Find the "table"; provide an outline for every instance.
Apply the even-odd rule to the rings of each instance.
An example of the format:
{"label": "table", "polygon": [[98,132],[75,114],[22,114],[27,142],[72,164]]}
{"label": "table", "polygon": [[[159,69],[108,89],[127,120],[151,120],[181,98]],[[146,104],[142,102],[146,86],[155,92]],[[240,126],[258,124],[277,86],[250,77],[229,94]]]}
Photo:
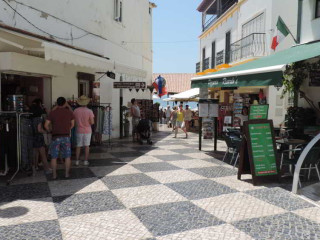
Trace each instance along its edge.
{"label": "table", "polygon": [[[289,159],[293,159],[293,152],[291,150],[295,148],[300,145],[306,145],[308,142],[306,140],[302,139],[277,139],[276,142],[278,144],[284,145],[288,146],[289,152]],[[290,164],[290,172],[292,172],[292,167]],[[282,147],[281,145],[280,150],[281,152]]]}

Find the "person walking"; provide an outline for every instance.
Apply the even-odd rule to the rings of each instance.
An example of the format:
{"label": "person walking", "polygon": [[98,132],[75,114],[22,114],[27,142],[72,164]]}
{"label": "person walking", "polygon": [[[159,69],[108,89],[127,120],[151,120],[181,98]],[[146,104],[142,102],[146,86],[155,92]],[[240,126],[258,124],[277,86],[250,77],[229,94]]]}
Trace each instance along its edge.
{"label": "person walking", "polygon": [[57,100],[57,107],[52,110],[49,115],[45,123],[45,129],[50,132],[50,124],[52,127],[52,142],[50,146],[51,161],[51,165],[53,172],[53,180],[57,179],[57,158],[60,157],[65,159],[65,178],[69,178],[70,171],[71,165],[71,151],[70,132],[74,125],[74,115],[64,97],[59,97]]}
{"label": "person walking", "polygon": [[184,125],[184,112],[182,103],[179,107],[179,110],[177,112],[177,119],[176,123],[175,134],[174,138],[176,138],[178,133],[179,128],[181,128],[184,132],[186,134],[186,138],[188,138],[188,134]]}
{"label": "person walking", "polygon": [[89,159],[90,146],[92,131],[92,127],[90,126],[94,124],[94,116],[93,111],[87,108],[87,106],[89,103],[91,99],[85,96],[80,96],[82,97],[78,98],[77,102],[80,107],[76,109],[75,108],[74,114],[76,126],[76,161],[74,165],[79,166],[80,162],[80,158],[81,148],[84,147],[85,151],[85,155],[83,163],[83,165],[88,166],[89,164],[88,158]]}
{"label": "person walking", "polygon": [[165,113],[167,127],[170,128],[170,122],[172,110],[171,111],[170,106],[167,106],[166,115]]}
{"label": "person walking", "polygon": [[192,119],[192,112],[189,108],[189,105],[186,105],[186,108],[184,112],[184,118],[185,126],[187,133],[190,129],[190,123]]}
{"label": "person walking", "polygon": [[173,112],[172,110],[171,115],[172,128],[173,128],[172,132],[174,132],[176,127],[177,117],[177,108],[175,105],[173,108]]}
{"label": "person walking", "polygon": [[141,116],[140,108],[139,107],[135,98],[131,99],[131,101],[132,105],[130,109],[130,110],[132,118],[132,133],[133,141],[135,141],[135,136],[137,141],[139,140],[139,136],[137,132],[137,127],[139,123]]}
{"label": "person walking", "polygon": [[47,132],[43,129],[43,116],[41,116],[46,114],[46,111],[40,98],[38,98],[33,101],[29,111],[32,113],[33,135],[33,149],[34,155],[32,167],[33,175],[35,175],[38,164],[39,157],[41,159],[45,173],[48,174],[52,172],[52,171],[49,167],[45,146],[45,142],[43,134]]}

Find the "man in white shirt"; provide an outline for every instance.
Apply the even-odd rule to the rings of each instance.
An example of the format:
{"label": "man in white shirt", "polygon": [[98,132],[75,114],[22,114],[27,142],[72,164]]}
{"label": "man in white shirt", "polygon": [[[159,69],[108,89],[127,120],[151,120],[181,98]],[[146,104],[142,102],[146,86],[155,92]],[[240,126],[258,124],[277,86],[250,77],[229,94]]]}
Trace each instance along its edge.
{"label": "man in white shirt", "polygon": [[137,133],[137,129],[136,129],[139,123],[141,115],[139,106],[138,105],[136,99],[132,98],[131,101],[132,105],[130,110],[132,118],[132,133],[133,141],[135,140],[135,136],[138,141],[139,139],[139,134]]}
{"label": "man in white shirt", "polygon": [[172,111],[170,107],[171,106],[168,106],[165,115],[166,113],[166,122],[169,129],[170,126],[170,120]]}
{"label": "man in white shirt", "polygon": [[189,131],[190,122],[192,119],[192,111],[189,109],[189,105],[186,105],[186,108],[184,112],[184,118],[186,130]]}

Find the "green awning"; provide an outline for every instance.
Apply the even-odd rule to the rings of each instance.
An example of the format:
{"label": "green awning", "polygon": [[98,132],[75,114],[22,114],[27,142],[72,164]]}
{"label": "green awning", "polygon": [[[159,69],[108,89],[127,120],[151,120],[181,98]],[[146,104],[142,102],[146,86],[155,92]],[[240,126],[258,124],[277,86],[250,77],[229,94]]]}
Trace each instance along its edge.
{"label": "green awning", "polygon": [[309,59],[320,56],[320,42],[314,42],[295,46],[285,50],[281,51],[269,56],[263,57],[257,60],[237,66],[226,69],[213,73],[198,77],[192,79],[192,88],[201,88],[224,87],[260,86],[278,85],[282,83],[282,78],[286,65],[291,63]]}

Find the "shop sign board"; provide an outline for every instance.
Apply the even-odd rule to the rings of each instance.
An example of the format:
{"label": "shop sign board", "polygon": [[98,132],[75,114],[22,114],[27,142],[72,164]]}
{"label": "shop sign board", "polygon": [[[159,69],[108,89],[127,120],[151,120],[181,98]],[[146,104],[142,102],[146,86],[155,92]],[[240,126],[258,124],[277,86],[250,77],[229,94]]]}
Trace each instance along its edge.
{"label": "shop sign board", "polygon": [[240,153],[240,163],[238,173],[238,179],[240,179],[242,174],[247,173],[251,173],[252,175],[254,185],[256,184],[257,178],[269,178],[280,177],[279,163],[277,158],[276,145],[274,136],[273,121],[271,120],[250,120],[244,123],[244,131],[245,137],[243,141]]}
{"label": "shop sign board", "polygon": [[268,115],[269,105],[251,105],[250,107],[249,116],[249,120],[262,119],[268,119]]}
{"label": "shop sign board", "polygon": [[218,113],[219,106],[218,105],[218,100],[216,99],[200,99],[199,102],[199,117],[211,118],[212,117],[218,117],[219,114]]}
{"label": "shop sign board", "polygon": [[320,71],[310,71],[309,76],[310,79],[309,86],[320,86]]}
{"label": "shop sign board", "polygon": [[146,82],[114,82],[113,85],[115,89],[145,89],[146,87]]}

